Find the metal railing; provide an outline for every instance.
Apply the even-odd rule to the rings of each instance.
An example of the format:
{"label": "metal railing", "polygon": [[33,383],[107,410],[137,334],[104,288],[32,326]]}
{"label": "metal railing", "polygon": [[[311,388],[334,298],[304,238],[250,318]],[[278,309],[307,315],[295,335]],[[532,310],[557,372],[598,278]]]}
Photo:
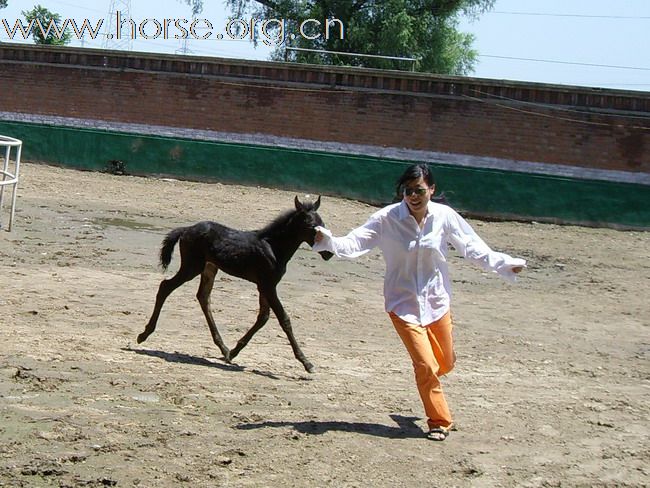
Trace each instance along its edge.
{"label": "metal railing", "polygon": [[333,51],[292,47],[287,46],[284,51],[289,51],[310,52],[324,54],[331,54],[355,57],[361,57],[378,59],[402,61],[407,61],[412,63],[411,67],[411,71],[415,71],[415,68],[420,60],[420,58],[401,57],[395,56],[389,56],[366,54]]}
{"label": "metal railing", "polygon": [[[0,172],[1,179],[0,182],[0,216],[1,217],[3,209],[5,187],[12,187],[12,191],[9,222],[7,230],[11,232],[14,218],[18,183],[19,179],[21,153],[22,149],[22,141],[9,137],[0,135],[0,148],[4,148],[4,158]],[[2,227],[2,222],[0,218],[0,228]]]}

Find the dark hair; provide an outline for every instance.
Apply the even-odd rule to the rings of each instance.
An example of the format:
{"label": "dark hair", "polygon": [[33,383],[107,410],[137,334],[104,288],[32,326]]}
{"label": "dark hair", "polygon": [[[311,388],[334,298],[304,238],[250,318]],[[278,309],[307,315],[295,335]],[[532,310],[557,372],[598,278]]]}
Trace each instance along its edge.
{"label": "dark hair", "polygon": [[[401,200],[403,196],[403,190],[406,184],[410,181],[422,178],[426,183],[428,187],[434,186],[435,182],[432,171],[427,164],[421,163],[409,165],[397,181],[396,188],[395,203]],[[446,201],[444,194],[438,197],[432,197],[430,200],[441,203],[445,203]]]}

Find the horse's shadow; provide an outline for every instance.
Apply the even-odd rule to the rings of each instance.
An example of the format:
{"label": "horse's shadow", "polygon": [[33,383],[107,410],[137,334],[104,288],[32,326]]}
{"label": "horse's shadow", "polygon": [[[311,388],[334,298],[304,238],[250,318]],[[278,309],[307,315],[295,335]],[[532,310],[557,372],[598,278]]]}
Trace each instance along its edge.
{"label": "horse's shadow", "polygon": [[334,431],[355,433],[387,438],[392,439],[400,439],[423,438],[423,431],[415,422],[420,419],[417,417],[409,417],[393,414],[389,416],[398,426],[391,426],[373,423],[334,421],[268,421],[264,422],[240,424],[234,427],[241,430],[251,430],[265,428],[276,428],[291,427],[300,433],[312,435],[321,435],[327,432]]}
{"label": "horse's shadow", "polygon": [[236,364],[230,364],[212,361],[203,357],[195,356],[178,352],[169,352],[157,350],[145,349],[135,349],[128,346],[121,349],[122,351],[131,352],[142,355],[162,359],[168,362],[173,363],[188,364],[192,365],[205,366],[231,372],[247,372],[275,380],[280,379],[277,375],[267,371],[263,371],[256,369],[249,369]]}

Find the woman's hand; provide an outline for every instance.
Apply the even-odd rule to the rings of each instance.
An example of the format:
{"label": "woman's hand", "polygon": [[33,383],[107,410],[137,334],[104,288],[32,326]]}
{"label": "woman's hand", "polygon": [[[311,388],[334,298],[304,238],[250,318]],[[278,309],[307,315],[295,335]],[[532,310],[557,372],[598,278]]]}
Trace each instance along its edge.
{"label": "woman's hand", "polygon": [[317,228],[314,240],[315,240],[315,243],[319,243],[320,242],[324,239],[325,235]]}

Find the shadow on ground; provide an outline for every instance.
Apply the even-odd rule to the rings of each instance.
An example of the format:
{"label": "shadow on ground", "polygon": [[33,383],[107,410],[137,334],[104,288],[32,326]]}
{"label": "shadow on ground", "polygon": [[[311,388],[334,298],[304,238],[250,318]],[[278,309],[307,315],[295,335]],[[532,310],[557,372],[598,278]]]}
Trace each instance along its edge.
{"label": "shadow on ground", "polygon": [[415,423],[420,418],[416,417],[407,417],[394,414],[389,416],[398,426],[392,426],[373,423],[333,421],[268,421],[264,422],[240,424],[234,427],[241,430],[250,430],[266,428],[278,428],[291,427],[295,430],[304,434],[319,435],[332,431],[336,431],[370,435],[392,439],[424,438],[423,430]]}

